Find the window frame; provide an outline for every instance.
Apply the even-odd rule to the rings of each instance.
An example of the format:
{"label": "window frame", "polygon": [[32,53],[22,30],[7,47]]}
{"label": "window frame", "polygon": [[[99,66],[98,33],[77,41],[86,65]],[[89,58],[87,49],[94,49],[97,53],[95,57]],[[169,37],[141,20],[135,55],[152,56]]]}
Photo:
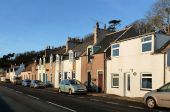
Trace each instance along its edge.
{"label": "window frame", "polygon": [[56,57],[56,62],[60,62],[60,55],[57,54]]}
{"label": "window frame", "polygon": [[[114,57],[119,57],[120,55],[120,44],[118,43],[114,44],[112,44],[111,47],[111,56]],[[113,56],[113,50],[118,50],[119,51],[117,56]],[[118,47],[113,48],[114,45],[118,45]]]}
{"label": "window frame", "polygon": [[[153,36],[151,35],[146,35],[148,36],[143,36],[141,39],[141,53],[146,53],[153,52]],[[147,51],[143,51],[143,45],[145,44],[149,44],[147,43],[151,43],[151,50]],[[144,40],[147,38],[150,37],[152,38],[149,40]]]}
{"label": "window frame", "polygon": [[71,49],[71,51],[69,51],[69,60],[71,63],[74,59],[74,53]]}
{"label": "window frame", "polygon": [[[141,72],[140,83],[140,89],[142,90],[151,91],[153,88],[153,79],[152,75],[153,77],[152,73],[148,72],[143,72],[142,74]],[[143,78],[147,78],[151,79],[151,88],[143,88],[142,85],[143,84],[142,79],[145,79]],[[144,76],[142,75],[147,75],[148,74],[149,75],[150,73],[150,76]]]}
{"label": "window frame", "polygon": [[[119,88],[119,84],[120,80],[119,75],[118,73],[111,73],[111,88]],[[117,86],[113,85],[113,78],[119,79],[118,80],[118,85]]]}

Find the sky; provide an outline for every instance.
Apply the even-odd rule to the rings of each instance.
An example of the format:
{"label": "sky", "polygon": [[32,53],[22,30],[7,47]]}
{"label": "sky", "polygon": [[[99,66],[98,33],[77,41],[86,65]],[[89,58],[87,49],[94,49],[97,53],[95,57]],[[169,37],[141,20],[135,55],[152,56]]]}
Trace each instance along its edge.
{"label": "sky", "polygon": [[37,51],[45,49],[47,45],[56,47],[61,45],[65,45],[66,41],[68,37],[79,37],[81,38],[86,35],[93,32],[95,25],[96,21],[99,21],[100,27],[103,27],[103,25],[108,23],[109,20],[118,19],[122,20],[121,24],[119,27],[120,29],[130,24],[136,20],[144,17],[147,12],[148,12],[152,5],[156,0],[0,0],[0,57],[6,54],[11,53],[20,53],[28,51],[33,51],[31,50]]}

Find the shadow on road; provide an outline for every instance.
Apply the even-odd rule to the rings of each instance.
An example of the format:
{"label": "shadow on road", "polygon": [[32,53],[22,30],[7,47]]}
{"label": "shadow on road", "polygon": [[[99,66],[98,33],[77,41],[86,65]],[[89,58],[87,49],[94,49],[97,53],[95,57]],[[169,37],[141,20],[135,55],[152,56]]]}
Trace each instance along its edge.
{"label": "shadow on road", "polygon": [[1,97],[0,95],[0,112],[14,112],[11,108]]}

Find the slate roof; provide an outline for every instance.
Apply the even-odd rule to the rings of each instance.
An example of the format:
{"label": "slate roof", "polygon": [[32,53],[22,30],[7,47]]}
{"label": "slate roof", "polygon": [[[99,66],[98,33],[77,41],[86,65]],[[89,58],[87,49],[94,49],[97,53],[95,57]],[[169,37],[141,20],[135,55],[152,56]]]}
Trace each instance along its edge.
{"label": "slate roof", "polygon": [[74,52],[78,52],[80,53],[76,56],[78,57],[82,55],[86,50],[89,45],[93,45],[94,41],[94,35],[92,35],[87,39],[85,41],[84,39],[82,43],[76,46],[72,49]]}
{"label": "slate roof", "polygon": [[168,41],[159,49],[155,50],[154,54],[155,53],[162,53],[163,50],[166,49],[167,46],[170,45],[170,40]]}
{"label": "slate roof", "polygon": [[134,28],[133,27],[129,27],[125,29],[123,29],[123,30],[108,34],[100,43],[96,44],[96,46],[101,46],[101,47],[95,54],[104,52],[104,50],[106,50],[110,45],[110,43],[120,41],[122,40],[131,38],[137,36],[138,34]]}

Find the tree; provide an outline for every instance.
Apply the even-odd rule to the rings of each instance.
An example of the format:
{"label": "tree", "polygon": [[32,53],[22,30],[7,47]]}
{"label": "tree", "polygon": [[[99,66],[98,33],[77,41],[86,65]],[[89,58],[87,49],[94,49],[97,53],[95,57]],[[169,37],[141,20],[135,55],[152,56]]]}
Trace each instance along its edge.
{"label": "tree", "polygon": [[147,13],[146,18],[148,21],[148,23],[152,25],[152,27],[156,28],[155,29],[155,30],[159,30],[164,29],[164,27],[169,25],[170,23],[170,0],[156,0],[158,1],[154,3],[150,11]]}
{"label": "tree", "polygon": [[120,24],[121,20],[113,20],[109,21],[109,28],[108,26],[107,30],[115,32],[116,30],[116,26]]}

